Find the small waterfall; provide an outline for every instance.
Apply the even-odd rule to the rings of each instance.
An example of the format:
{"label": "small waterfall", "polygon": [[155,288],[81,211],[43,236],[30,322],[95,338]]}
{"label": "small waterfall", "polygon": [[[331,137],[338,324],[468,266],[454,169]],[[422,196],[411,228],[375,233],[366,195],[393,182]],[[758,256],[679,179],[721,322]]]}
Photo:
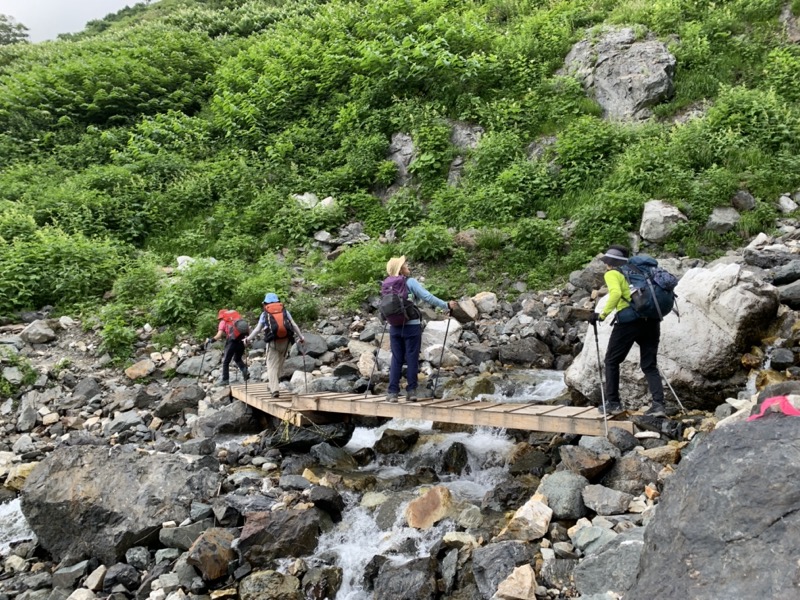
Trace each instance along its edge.
{"label": "small waterfall", "polygon": [[[347,494],[348,505],[342,520],[333,530],[322,535],[316,551],[317,555],[335,555],[337,564],[343,571],[343,584],[335,600],[370,600],[372,595],[363,589],[362,580],[366,565],[376,555],[381,554],[399,562],[405,562],[413,558],[430,555],[430,550],[447,532],[455,529],[455,524],[447,518],[428,530],[418,530],[405,526],[404,512],[407,502],[400,504],[397,509],[394,522],[390,530],[384,531],[377,525],[374,511],[361,506],[357,494]],[[479,504],[485,493],[498,483],[504,475],[507,458],[514,444],[501,430],[479,429],[472,433],[458,433],[446,434],[432,431],[430,422],[394,420],[377,429],[357,428],[347,449],[351,451],[373,445],[387,427],[398,429],[413,427],[421,431],[422,437],[413,451],[403,457],[406,464],[422,463],[429,464],[434,457],[439,457],[454,443],[459,442],[465,446],[468,456],[468,464],[461,475],[440,474],[440,485],[447,487],[456,499]],[[385,464],[382,459],[389,457],[380,457],[375,463],[366,468],[380,477],[392,477],[408,472],[403,465]]]}
{"label": "small waterfall", "polygon": [[9,553],[13,544],[21,541],[33,539],[35,536],[22,513],[20,503],[20,499],[17,498],[9,502],[0,504],[0,556],[7,556]]}

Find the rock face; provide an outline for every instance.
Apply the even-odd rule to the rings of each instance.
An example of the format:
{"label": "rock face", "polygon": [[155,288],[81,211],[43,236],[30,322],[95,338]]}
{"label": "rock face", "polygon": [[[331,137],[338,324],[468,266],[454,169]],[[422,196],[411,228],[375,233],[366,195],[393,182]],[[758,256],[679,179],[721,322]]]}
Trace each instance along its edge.
{"label": "rock face", "polygon": [[[683,403],[688,406],[712,407],[724,400],[725,395],[734,396],[741,382],[725,380],[736,373],[741,353],[763,336],[765,327],[775,318],[779,303],[777,290],[754,273],[736,264],[719,264],[709,268],[694,268],[686,272],[676,288],[680,317],[671,312],[662,323],[658,364],[664,376],[680,394]],[[590,339],[565,373],[566,384],[585,396],[599,400],[599,381],[595,343]],[[634,346],[621,368],[621,396],[626,399],[626,405],[635,408],[649,401],[646,383],[639,367],[638,346]],[[612,326],[600,325],[598,329],[601,356],[605,353]],[[598,303],[598,310],[602,309],[605,299]]]}
{"label": "rock face", "polygon": [[216,494],[219,481],[218,462],[210,457],[193,461],[177,455],[145,454],[122,448],[118,451],[91,447],[65,447],[56,450],[36,467],[27,480],[22,492],[22,511],[43,546],[58,560],[68,557],[96,557],[108,565],[119,561],[130,547],[144,544],[149,537],[157,535],[162,523],[173,520],[179,523],[188,517],[192,501],[212,498]]}
{"label": "rock face", "polygon": [[648,118],[652,114],[650,107],[670,97],[674,90],[673,82],[676,60],[663,43],[655,40],[637,41],[634,31],[629,28],[606,31],[598,40],[584,40],[576,44],[565,59],[565,70],[578,76],[587,91],[591,92],[604,111],[605,117],[616,120],[636,120]]}
{"label": "rock face", "polygon": [[[724,598],[778,598],[797,587],[797,559],[800,543],[800,485],[791,458],[800,452],[800,418],[774,417],[751,422],[736,423],[714,431],[683,461],[680,468],[667,484],[655,517],[646,530],[638,577],[626,600],[641,600],[653,598],[690,598],[701,600]],[[746,465],[746,485],[742,485],[742,471],[732,465]]]}

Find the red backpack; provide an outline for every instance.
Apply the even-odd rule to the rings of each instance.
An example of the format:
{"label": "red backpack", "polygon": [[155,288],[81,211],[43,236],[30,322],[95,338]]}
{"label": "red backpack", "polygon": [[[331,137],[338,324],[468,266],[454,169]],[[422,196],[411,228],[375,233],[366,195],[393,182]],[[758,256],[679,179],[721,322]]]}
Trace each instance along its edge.
{"label": "red backpack", "polygon": [[283,304],[279,302],[266,304],[264,313],[265,325],[265,341],[268,343],[275,340],[289,339],[291,344],[294,340],[294,330],[292,326],[291,319]]}
{"label": "red backpack", "polygon": [[234,310],[223,309],[218,312],[218,318],[221,318],[225,323],[225,332],[228,339],[238,340],[248,335],[250,331],[249,324],[238,312]]}

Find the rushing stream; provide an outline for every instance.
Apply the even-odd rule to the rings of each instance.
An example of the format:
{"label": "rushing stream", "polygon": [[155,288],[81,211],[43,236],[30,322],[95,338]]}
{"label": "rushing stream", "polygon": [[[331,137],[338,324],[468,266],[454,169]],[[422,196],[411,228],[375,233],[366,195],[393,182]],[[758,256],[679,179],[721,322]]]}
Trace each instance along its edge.
{"label": "rushing stream", "polygon": [[[452,444],[460,442],[467,450],[467,464],[460,475],[437,472],[440,479],[436,484],[447,487],[456,501],[479,505],[484,495],[504,477],[507,460],[514,443],[501,429],[478,429],[471,433],[444,433],[432,430],[432,422],[393,420],[377,428],[357,428],[346,448],[350,452],[373,446],[387,428],[398,429],[413,428],[420,431],[420,438],[413,450],[403,455],[379,455],[373,463],[360,469],[381,479],[389,479],[411,472],[419,465],[440,465],[441,457]],[[385,492],[388,497],[399,493],[404,501],[397,503],[391,527],[380,527],[376,520],[377,508],[362,506],[362,496],[351,493],[345,495],[347,506],[341,522],[332,530],[322,535],[315,554],[333,556],[343,572],[343,583],[336,600],[368,600],[373,596],[362,588],[362,580],[366,565],[375,555],[385,555],[398,562],[429,555],[431,549],[455,524],[447,518],[425,531],[405,526],[404,510],[407,504],[417,493],[413,490]],[[565,391],[562,371],[510,371],[497,379],[493,395],[482,394],[479,399],[499,402],[541,402],[558,396]],[[6,556],[14,543],[34,537],[20,509],[19,498],[0,505],[0,556]],[[242,441],[240,436],[229,436],[217,440],[219,446]]]}
{"label": "rushing stream", "polygon": [[[467,448],[468,465],[460,475],[439,474],[440,480],[437,484],[448,488],[456,501],[466,501],[479,505],[484,495],[504,477],[507,460],[514,443],[502,430],[483,428],[470,433],[444,433],[433,431],[431,422],[393,420],[377,429],[357,428],[346,449],[352,452],[367,447],[372,447],[387,428],[397,429],[414,428],[421,432],[420,440],[414,449],[405,456],[403,464],[399,465],[389,457],[379,455],[375,463],[361,470],[371,472],[379,478],[388,478],[408,472],[405,465],[430,464],[433,458],[441,457],[450,445],[459,442]],[[405,525],[404,508],[415,495],[410,491],[407,500],[399,505],[391,528],[383,531],[376,521],[376,510],[362,506],[355,494],[347,497],[348,506],[340,523],[332,530],[321,536],[316,554],[333,554],[339,567],[343,569],[343,584],[335,600],[370,600],[373,594],[362,589],[362,580],[366,565],[376,555],[382,554],[402,563],[416,557],[425,557],[446,532],[455,528],[454,523],[447,518],[428,530],[416,530]],[[479,399],[500,402],[539,402],[559,396],[564,391],[563,372],[549,371],[521,371],[510,373],[497,385],[495,395],[482,395]]]}

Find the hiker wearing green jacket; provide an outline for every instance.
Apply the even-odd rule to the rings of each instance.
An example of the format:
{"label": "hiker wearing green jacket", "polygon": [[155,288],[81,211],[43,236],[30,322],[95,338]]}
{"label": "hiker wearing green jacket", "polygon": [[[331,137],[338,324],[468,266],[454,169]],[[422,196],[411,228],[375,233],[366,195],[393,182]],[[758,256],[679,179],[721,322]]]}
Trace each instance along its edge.
{"label": "hiker wearing green jacket", "polygon": [[[612,312],[617,311],[605,356],[605,411],[609,414],[618,414],[624,410],[619,396],[620,374],[620,366],[627,356],[635,342],[640,347],[640,367],[645,375],[652,398],[652,405],[645,415],[657,417],[665,417],[664,391],[657,363],[657,356],[660,337],[660,319],[640,318],[630,305],[631,299],[630,288],[625,277],[619,268],[628,262],[629,254],[627,247],[612,244],[600,260],[606,264],[605,283],[609,291],[607,300],[601,313],[592,312],[588,320],[593,326],[599,321],[604,321]],[[602,413],[604,408],[600,405],[599,409]]]}

